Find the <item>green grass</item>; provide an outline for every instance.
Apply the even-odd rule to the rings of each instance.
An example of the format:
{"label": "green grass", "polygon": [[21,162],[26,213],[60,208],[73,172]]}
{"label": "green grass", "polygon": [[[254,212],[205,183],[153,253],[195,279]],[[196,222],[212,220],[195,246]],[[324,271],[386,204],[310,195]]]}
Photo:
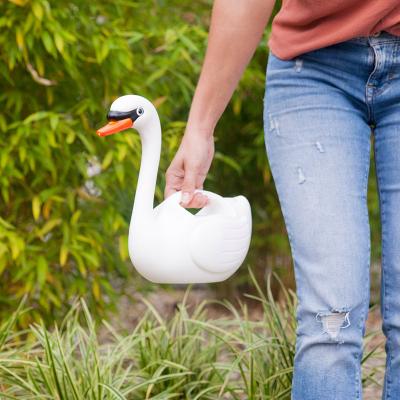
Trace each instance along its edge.
{"label": "green grass", "polygon": [[[15,332],[15,322],[23,311],[17,310],[12,318],[0,328],[0,399],[57,399],[61,400],[152,399],[289,399],[290,395],[294,349],[296,296],[290,291],[283,290],[285,301],[278,304],[273,298],[270,289],[264,294],[250,271],[258,296],[249,296],[261,302],[263,310],[259,320],[250,320],[248,306],[243,302],[237,309],[229,302],[218,302],[229,310],[229,317],[212,320],[207,319],[206,307],[210,302],[205,300],[192,311],[187,302],[190,287],[186,292],[173,317],[168,320],[164,319],[151,304],[147,302],[147,310],[130,333],[120,334],[105,321],[101,327],[96,326],[85,303],[81,301],[74,306],[60,325],[50,330],[39,324],[31,325],[27,331]],[[365,384],[372,382],[375,370],[363,379]],[[106,332],[100,343],[98,337],[99,329]],[[364,359],[374,356],[374,351],[365,355]]]}

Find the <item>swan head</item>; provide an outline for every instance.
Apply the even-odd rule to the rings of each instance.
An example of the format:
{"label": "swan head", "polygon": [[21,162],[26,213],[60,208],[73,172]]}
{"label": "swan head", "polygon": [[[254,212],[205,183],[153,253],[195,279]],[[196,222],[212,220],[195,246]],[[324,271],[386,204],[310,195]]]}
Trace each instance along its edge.
{"label": "swan head", "polygon": [[107,115],[108,124],[97,130],[98,136],[107,136],[134,127],[140,133],[146,126],[153,119],[157,112],[153,104],[144,97],[136,95],[125,95],[118,98],[113,102]]}

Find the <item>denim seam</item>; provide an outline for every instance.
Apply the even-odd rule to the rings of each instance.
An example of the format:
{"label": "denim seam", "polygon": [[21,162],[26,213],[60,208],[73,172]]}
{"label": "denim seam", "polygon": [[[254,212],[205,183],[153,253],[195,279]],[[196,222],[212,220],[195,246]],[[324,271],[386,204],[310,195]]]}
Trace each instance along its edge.
{"label": "denim seam", "polygon": [[391,55],[389,71],[388,69],[387,73],[387,80],[388,84],[393,78],[392,77],[392,73],[395,62],[396,54],[398,49],[398,45],[399,45],[396,41],[392,47],[392,51]]}
{"label": "denim seam", "polygon": [[[289,242],[291,248],[291,252],[293,265],[293,268],[296,272],[297,267],[296,266],[295,257],[294,244],[289,221],[289,217],[286,213],[286,211],[283,200],[283,196],[278,196],[278,200],[280,205],[281,211],[285,221],[285,225]],[[276,128],[274,124],[273,128],[270,123],[272,116],[267,110],[266,114],[268,118],[266,118],[267,124],[265,128],[265,132],[266,134],[267,130],[271,135],[273,132]],[[274,180],[276,189],[278,191],[277,179],[272,173],[275,164],[269,159],[270,168],[272,176]],[[266,148],[267,146],[267,137],[265,133],[264,137]],[[298,296],[298,301],[300,304],[300,296]]]}
{"label": "denim seam", "polygon": [[400,39],[396,39],[392,40],[390,39],[388,40],[380,40],[375,42],[374,44],[380,44],[378,45],[383,44],[394,43],[398,43],[400,40]]}
{"label": "denim seam", "polygon": [[[369,239],[368,241],[368,250],[366,254],[366,261],[365,261],[367,272],[365,275],[365,279],[364,283],[365,289],[364,293],[365,293],[363,301],[364,312],[361,313],[358,323],[358,328],[362,334],[363,330],[363,326],[365,323],[366,317],[368,313],[369,307],[368,301],[369,297],[369,268],[370,258],[371,244]],[[368,177],[370,156],[370,141],[367,141],[367,149],[365,149],[369,151],[363,151],[366,155],[364,176],[363,189],[363,193],[366,193],[368,189]],[[358,366],[356,374],[356,391],[357,399],[360,399],[361,394],[360,391],[361,367],[361,353],[357,353],[355,356]],[[366,206],[364,216],[367,225],[369,228],[369,218],[368,209]]]}
{"label": "denim seam", "polygon": [[[372,49],[374,54],[374,68],[372,72],[370,74],[367,80],[367,82],[365,88],[365,101],[367,106],[368,112],[368,122],[374,121],[373,110],[374,88],[374,87],[369,86],[369,84],[378,68],[379,61],[378,56],[378,54],[374,46],[371,46]],[[371,87],[371,92],[370,101],[369,98],[369,90]]]}
{"label": "denim seam", "polygon": [[[372,37],[370,38],[369,36],[365,36],[363,37],[358,37],[360,38],[355,37],[347,40],[347,42],[357,43],[364,44],[368,47],[371,43],[370,39],[375,39]],[[392,39],[382,39],[375,42],[374,44],[381,44],[394,43],[398,43],[400,42],[400,38],[394,38]]]}
{"label": "denim seam", "polygon": [[[291,226],[289,222],[289,216],[287,215],[285,207],[283,203],[282,202],[281,207],[282,213],[285,219],[286,229],[287,230],[288,238],[291,249],[292,256],[293,266],[295,273],[298,268],[296,261],[296,255],[293,237],[292,235]],[[301,275],[298,272],[297,275]]]}
{"label": "denim seam", "polygon": [[367,47],[369,44],[367,39],[359,39],[353,38],[348,40],[345,42],[358,45]]}
{"label": "denim seam", "polygon": [[388,72],[388,82],[392,81],[393,79],[393,75],[394,65],[396,62],[396,56],[398,52],[399,44],[397,41],[392,48],[392,53],[390,63],[390,68]]}
{"label": "denim seam", "polygon": [[377,96],[381,94],[388,89],[386,88],[392,79],[391,76],[393,70],[393,66],[394,62],[393,61],[395,58],[395,54],[397,50],[398,44],[399,43],[394,43],[394,46],[392,46],[392,50],[389,61],[387,59],[387,63],[389,66],[387,73],[387,80],[382,83],[381,87],[377,87],[375,92],[375,96]]}
{"label": "denim seam", "polygon": [[[364,288],[365,286],[365,294],[364,298],[362,302],[364,307],[364,313],[361,313],[358,325],[358,328],[362,331],[366,318],[365,318],[368,313],[369,307],[368,301],[369,297],[369,268],[370,258],[371,244],[369,239],[368,242],[368,250],[366,254],[366,258],[365,263],[367,268],[367,272],[365,275]],[[364,154],[366,155],[366,159],[364,163],[365,166],[363,186],[363,193],[366,193],[368,189],[368,178],[370,155],[370,141],[368,141]],[[369,220],[368,207],[365,207],[364,217],[366,224],[369,229]],[[365,195],[365,201],[367,201],[367,197]]]}
{"label": "denim seam", "polygon": [[357,363],[355,378],[354,384],[355,382],[355,388],[356,400],[358,400],[360,399],[360,395],[359,384],[361,377],[360,368],[361,358],[359,354],[355,354],[354,357],[356,359]]}
{"label": "denim seam", "polygon": [[[381,267],[382,281],[383,283],[381,288],[382,294],[382,300],[383,308],[382,306],[383,315],[381,316],[385,322],[388,311],[388,306],[386,301],[385,301],[387,289],[387,282],[385,270],[386,268],[385,246],[386,240],[386,230],[385,197],[383,192],[381,189],[380,184],[382,176],[379,162],[376,162],[377,182],[378,191],[380,198],[381,215],[382,237],[382,244]],[[385,381],[383,397],[384,400],[390,400],[390,385],[391,387],[390,373],[392,361],[392,347],[390,337],[390,326],[387,330],[386,340],[388,352],[387,353],[386,371],[385,376]],[[376,143],[375,145],[375,161],[376,159]]]}

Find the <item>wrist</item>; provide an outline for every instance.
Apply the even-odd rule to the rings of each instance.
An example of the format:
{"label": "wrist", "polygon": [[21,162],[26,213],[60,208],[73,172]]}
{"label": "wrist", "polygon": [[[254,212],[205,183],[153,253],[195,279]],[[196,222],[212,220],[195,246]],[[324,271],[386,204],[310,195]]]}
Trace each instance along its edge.
{"label": "wrist", "polygon": [[213,137],[215,127],[215,123],[207,121],[197,121],[189,119],[186,126],[185,132],[185,136],[197,136],[207,138],[209,138]]}
{"label": "wrist", "polygon": [[194,134],[208,137],[213,135],[217,123],[220,116],[219,107],[212,95],[204,90],[200,91],[198,88],[193,99],[188,118],[186,131]]}

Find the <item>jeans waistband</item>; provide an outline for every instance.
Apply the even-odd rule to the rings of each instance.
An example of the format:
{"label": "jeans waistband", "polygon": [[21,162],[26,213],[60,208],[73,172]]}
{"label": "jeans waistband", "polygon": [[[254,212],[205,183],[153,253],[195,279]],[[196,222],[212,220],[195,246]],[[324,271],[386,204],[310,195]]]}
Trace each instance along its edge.
{"label": "jeans waistband", "polygon": [[366,45],[370,45],[372,43],[377,43],[396,42],[400,42],[400,36],[394,35],[388,32],[384,31],[380,31],[375,34],[364,36],[357,36],[352,38],[347,41],[350,42],[354,42],[361,43]]}

